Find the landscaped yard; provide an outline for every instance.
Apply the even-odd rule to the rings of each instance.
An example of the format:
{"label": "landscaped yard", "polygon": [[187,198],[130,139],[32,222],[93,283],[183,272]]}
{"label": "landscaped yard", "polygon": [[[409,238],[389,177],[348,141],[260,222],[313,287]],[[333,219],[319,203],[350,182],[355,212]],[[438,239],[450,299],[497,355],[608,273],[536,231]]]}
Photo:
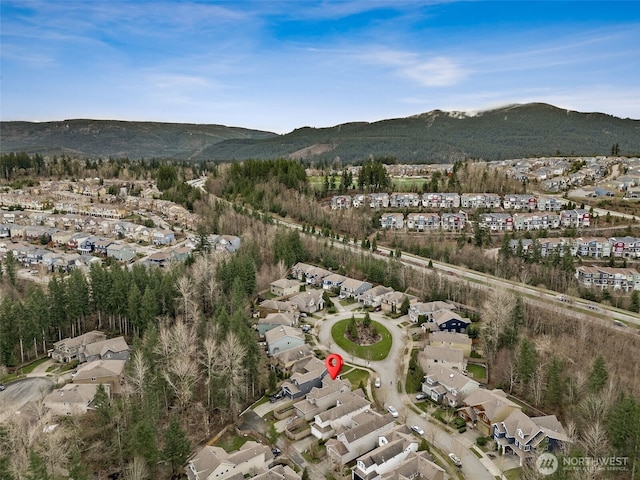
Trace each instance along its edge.
{"label": "landscaped yard", "polygon": [[345,319],[336,323],[332,328],[331,332],[334,342],[347,352],[357,357],[369,360],[376,361],[382,360],[386,358],[390,350],[392,343],[392,338],[390,333],[386,327],[379,323],[374,321],[370,322],[374,325],[381,337],[379,341],[371,345],[358,345],[345,337],[345,332],[351,319]]}
{"label": "landscaped yard", "polygon": [[484,366],[472,364],[468,364],[467,366],[467,370],[469,374],[469,377],[477,380],[478,379],[485,379],[486,377],[486,370]]}
{"label": "landscaped yard", "polygon": [[361,382],[366,386],[368,380],[369,374],[366,370],[358,369],[354,368],[344,374],[340,374],[342,379],[348,379],[351,383],[353,388],[357,388]]}
{"label": "landscaped yard", "polygon": [[233,452],[239,449],[243,444],[249,440],[249,437],[240,436],[235,434],[226,435],[217,442],[216,443],[217,446],[223,448],[227,452]]}

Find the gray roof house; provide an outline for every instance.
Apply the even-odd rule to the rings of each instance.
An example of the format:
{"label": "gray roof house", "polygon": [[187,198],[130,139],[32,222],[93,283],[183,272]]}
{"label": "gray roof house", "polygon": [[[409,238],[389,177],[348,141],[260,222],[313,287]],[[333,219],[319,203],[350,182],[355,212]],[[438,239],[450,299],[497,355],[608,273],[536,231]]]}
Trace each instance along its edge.
{"label": "gray roof house", "polygon": [[129,360],[130,349],[123,336],[113,338],[87,344],[81,346],[78,353],[78,358],[80,362],[89,362],[102,359],[107,360]]}
{"label": "gray roof house", "polygon": [[422,385],[422,391],[428,395],[431,400],[438,403],[442,403],[451,407],[456,407],[461,405],[465,397],[479,388],[479,383],[458,372],[446,367],[434,367],[425,375]]}
{"label": "gray roof house", "polygon": [[134,259],[136,255],[136,250],[129,245],[125,243],[112,243],[107,247],[106,252],[107,257],[111,257],[120,262],[128,262]]}
{"label": "gray roof house", "polygon": [[80,350],[89,344],[106,340],[106,334],[95,330],[72,338],[66,338],[53,344],[53,349],[49,352],[49,356],[56,361],[66,363],[78,359]]}
{"label": "gray roof house", "polygon": [[322,380],[321,386],[312,388],[304,399],[294,404],[295,412],[298,418],[303,418],[308,421],[312,419],[316,415],[326,410],[331,406],[336,404],[336,399],[343,394],[351,391],[351,384],[349,380],[340,378],[332,379],[329,375],[325,375]]}
{"label": "gray roof house", "polygon": [[355,298],[359,295],[367,291],[372,288],[372,284],[368,282],[347,278],[342,284],[340,290],[340,298]]}
{"label": "gray roof house", "polygon": [[407,459],[410,454],[418,451],[418,441],[405,424],[397,427],[389,434],[378,437],[378,446],[368,453],[358,458],[352,473],[352,480],[379,480],[383,474],[393,470],[397,465]]}
{"label": "gray roof house", "polygon": [[434,346],[428,345],[423,350],[418,353],[417,360],[424,372],[428,373],[432,367],[444,366],[460,372],[466,371],[467,361],[464,356],[464,351],[460,349],[454,348],[447,346]]}
{"label": "gray roof house", "polygon": [[327,372],[325,362],[320,360],[315,357],[312,357],[305,361],[300,371],[297,371],[290,376],[290,379],[282,384],[282,390],[286,396],[292,399],[300,398],[307,394],[315,387],[322,385],[322,380]]}
{"label": "gray roof house", "polygon": [[310,314],[317,312],[324,309],[325,303],[322,290],[307,290],[289,298],[289,301],[297,306],[298,311]]}
{"label": "gray roof house", "polygon": [[[55,415],[61,416],[78,415],[86,413],[89,409],[98,389],[98,385],[92,384],[71,384],[71,383],[54,390],[43,399],[43,403],[47,409]],[[107,384],[106,388],[108,393],[109,388]]]}
{"label": "gray roof house", "polygon": [[336,432],[343,428],[348,428],[352,426],[352,418],[370,408],[371,404],[362,396],[350,391],[348,391],[336,398],[334,406],[314,416],[314,420],[311,426],[311,434],[320,440],[326,440],[332,437]]}
{"label": "gray roof house", "polygon": [[293,327],[297,325],[297,317],[290,313],[283,312],[281,313],[269,313],[266,317],[258,319],[257,329],[259,333],[260,337],[264,337],[266,332],[272,329],[276,328],[280,326],[284,326]]}
{"label": "gray roof house", "polygon": [[554,415],[530,418],[519,409],[514,409],[505,420],[493,424],[493,437],[497,444],[500,451],[504,454],[513,454],[518,456],[521,465],[534,458],[537,454],[538,447],[543,443],[547,449],[553,451],[570,441],[561,424]]}
{"label": "gray roof house", "polygon": [[270,283],[270,293],[278,297],[290,295],[296,293],[300,291],[300,282],[297,280],[292,280],[284,278],[281,278]]}
{"label": "gray roof house", "polygon": [[411,321],[415,323],[419,321],[421,316],[426,318],[425,319],[430,321],[430,316],[435,312],[441,310],[454,310],[457,308],[452,304],[441,301],[435,301],[433,302],[423,302],[415,303],[410,306],[408,314]]}
{"label": "gray roof house", "polygon": [[381,415],[371,411],[361,413],[361,414],[353,418],[354,426],[337,435],[337,437],[326,442],[326,451],[328,456],[333,462],[344,465],[353,460],[370,451],[376,447],[378,443],[378,438],[390,432],[396,425],[394,418],[391,414]]}
{"label": "gray roof house", "polygon": [[322,279],[322,286],[324,290],[340,287],[343,282],[347,280],[347,277],[339,274],[330,274]]}
{"label": "gray roof house", "polygon": [[356,296],[357,301],[369,307],[377,307],[381,306],[384,295],[394,291],[392,288],[381,285],[378,285],[367,290],[361,293]]}
{"label": "gray roof house", "polygon": [[214,480],[241,479],[254,472],[265,468],[271,463],[274,457],[270,447],[254,441],[248,441],[237,451],[228,453],[220,447],[207,445],[197,452],[189,461],[186,468],[188,480]]}
{"label": "gray roof house", "polygon": [[432,457],[425,450],[420,452],[410,452],[406,459],[396,466],[390,471],[382,475],[381,480],[406,480],[410,479],[431,480],[446,480],[450,478],[444,469],[434,463]]}
{"label": "gray roof house", "polygon": [[290,349],[299,347],[305,343],[304,335],[299,329],[287,326],[280,326],[280,327],[266,331],[265,338],[267,345],[268,354],[271,355]]}

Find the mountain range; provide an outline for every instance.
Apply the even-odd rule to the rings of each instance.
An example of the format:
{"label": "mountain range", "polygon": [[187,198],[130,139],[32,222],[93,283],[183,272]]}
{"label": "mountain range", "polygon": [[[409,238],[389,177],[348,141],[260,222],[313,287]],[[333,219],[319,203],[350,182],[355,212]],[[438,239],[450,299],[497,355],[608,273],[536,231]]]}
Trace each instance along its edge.
{"label": "mountain range", "polygon": [[562,109],[541,102],[503,107],[474,114],[436,110],[414,116],[371,122],[353,122],[326,128],[303,127],[284,135],[263,131],[218,125],[80,119],[38,123],[17,121],[0,122],[0,153],[25,151],[45,155],[63,154],[81,158],[152,158],[197,161],[207,160],[224,161],[249,159],[288,158],[330,162],[338,158],[345,162],[357,162],[369,157],[393,157],[404,163],[443,163],[469,158],[492,160],[538,156],[609,155],[616,144],[619,155],[640,155],[640,120],[624,119],[601,113],[584,113]]}

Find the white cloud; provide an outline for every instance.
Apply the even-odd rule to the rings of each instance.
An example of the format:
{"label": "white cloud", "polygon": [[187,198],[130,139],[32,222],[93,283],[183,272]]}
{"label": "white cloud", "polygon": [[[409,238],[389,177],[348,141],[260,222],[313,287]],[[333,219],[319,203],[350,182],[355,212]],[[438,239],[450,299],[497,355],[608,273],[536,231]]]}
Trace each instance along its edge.
{"label": "white cloud", "polygon": [[421,85],[427,87],[432,87],[451,86],[457,84],[467,76],[468,72],[459,65],[450,59],[445,57],[435,57],[435,58],[406,67],[402,69],[402,73],[408,78]]}

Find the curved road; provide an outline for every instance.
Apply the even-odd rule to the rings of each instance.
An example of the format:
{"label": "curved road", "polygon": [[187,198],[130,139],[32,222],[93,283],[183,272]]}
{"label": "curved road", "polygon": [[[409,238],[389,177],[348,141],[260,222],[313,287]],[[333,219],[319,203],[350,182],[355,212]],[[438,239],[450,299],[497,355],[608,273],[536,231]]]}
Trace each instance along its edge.
{"label": "curved road", "polygon": [[[354,310],[362,305],[356,303],[345,308],[335,301],[340,313],[316,321],[314,331],[319,345],[332,353],[338,353],[343,357],[346,363],[368,369],[381,378],[381,387],[375,390],[376,396],[385,407],[392,405],[399,411],[399,421],[408,425],[419,425],[425,432],[424,437],[445,454],[453,452],[461,459],[464,478],[475,480],[495,480],[496,476],[500,476],[500,469],[487,457],[479,458],[469,450],[471,443],[468,439],[456,434],[450,434],[439,426],[430,422],[426,414],[418,415],[409,406],[413,400],[404,391],[398,392],[398,379],[404,384],[408,363],[412,349],[412,341],[407,330],[399,325],[408,321],[408,317],[404,316],[394,320],[388,318],[377,312],[370,313],[371,319],[384,325],[391,333],[393,341],[391,349],[387,357],[380,361],[370,361],[351,355],[336,345],[331,336],[331,327],[340,320],[351,318]],[[358,312],[355,316],[363,316],[363,312]]]}

